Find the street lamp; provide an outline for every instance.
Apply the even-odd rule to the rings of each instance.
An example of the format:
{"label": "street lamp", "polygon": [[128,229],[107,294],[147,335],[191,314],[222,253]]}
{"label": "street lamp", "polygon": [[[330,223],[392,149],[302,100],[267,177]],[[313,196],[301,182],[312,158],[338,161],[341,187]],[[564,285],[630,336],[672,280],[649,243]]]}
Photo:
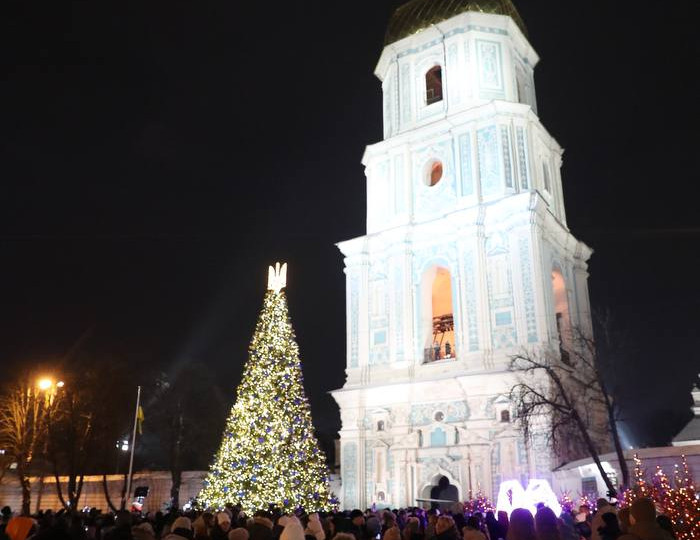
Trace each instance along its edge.
{"label": "street lamp", "polygon": [[49,402],[52,402],[57,393],[59,389],[63,389],[65,387],[65,383],[62,381],[55,382],[52,378],[48,377],[44,377],[39,379],[36,384],[39,391],[45,393],[47,398]]}
{"label": "street lamp", "polygon": [[53,385],[54,384],[52,379],[48,378],[43,378],[38,381],[37,385],[39,389],[39,390],[46,391],[50,389]]}

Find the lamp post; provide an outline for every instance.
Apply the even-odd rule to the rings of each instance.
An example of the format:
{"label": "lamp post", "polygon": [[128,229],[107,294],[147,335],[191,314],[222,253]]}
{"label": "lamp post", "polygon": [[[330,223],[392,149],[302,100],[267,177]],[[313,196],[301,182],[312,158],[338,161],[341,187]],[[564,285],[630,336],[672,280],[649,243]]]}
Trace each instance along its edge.
{"label": "lamp post", "polygon": [[[52,378],[45,377],[37,380],[36,385],[39,394],[44,394],[44,401],[43,405],[45,409],[44,418],[44,427],[46,434],[46,438],[44,444],[44,455],[48,453],[51,424],[51,415],[55,399],[59,390],[65,387],[65,383],[62,381],[55,382]],[[37,511],[39,510],[44,486],[43,466],[40,471],[39,487],[39,491],[37,499]]]}

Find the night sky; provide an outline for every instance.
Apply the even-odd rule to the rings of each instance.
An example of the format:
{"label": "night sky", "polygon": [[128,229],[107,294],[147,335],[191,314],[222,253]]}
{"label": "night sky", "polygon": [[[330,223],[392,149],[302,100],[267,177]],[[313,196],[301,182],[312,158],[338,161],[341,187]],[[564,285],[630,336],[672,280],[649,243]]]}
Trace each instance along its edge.
{"label": "night sky", "polygon": [[[232,402],[266,285],[266,265],[277,260],[290,262],[288,295],[316,426],[329,435],[340,427],[337,408],[327,392],[344,384],[345,306],[343,263],[334,243],[365,233],[365,182],[361,158],[365,146],[381,139],[381,83],[373,76],[388,18],[401,0],[267,2],[138,0],[63,2],[9,1],[0,9],[0,365],[7,370],[60,358],[85,334],[94,346],[96,364],[113,355],[128,360],[138,381],[143,366],[158,366],[167,371],[184,362],[202,362],[218,375],[220,395]],[[563,177],[569,225],[574,234],[592,247],[590,289],[594,308],[611,311],[625,340],[621,389],[629,444],[664,444],[690,418],[690,389],[700,368],[700,248],[698,145],[699,50],[696,25],[683,2],[664,2],[647,11],[639,1],[591,2],[515,0],[542,61],[535,71],[540,118],[565,150]]]}

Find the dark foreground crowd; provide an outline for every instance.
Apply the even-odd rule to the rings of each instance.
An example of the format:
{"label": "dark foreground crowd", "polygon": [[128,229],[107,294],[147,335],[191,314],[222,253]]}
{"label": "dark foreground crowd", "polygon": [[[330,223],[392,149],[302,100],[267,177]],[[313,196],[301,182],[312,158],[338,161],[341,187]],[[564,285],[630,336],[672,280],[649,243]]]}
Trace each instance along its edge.
{"label": "dark foreground crowd", "polygon": [[541,505],[534,516],[527,509],[515,509],[509,517],[505,512],[467,513],[414,508],[405,510],[363,511],[285,515],[260,511],[251,518],[234,508],[215,513],[192,511],[140,515],[124,511],[106,514],[94,509],[89,512],[42,512],[32,517],[13,517],[9,507],[3,508],[0,526],[0,540],[395,540],[673,540],[675,536],[670,521],[664,516],[657,516],[653,501],[645,499],[636,500],[629,508],[618,510],[604,499],[600,499],[596,513],[591,513],[587,506],[580,507],[576,513],[565,512],[558,518],[551,509]]}

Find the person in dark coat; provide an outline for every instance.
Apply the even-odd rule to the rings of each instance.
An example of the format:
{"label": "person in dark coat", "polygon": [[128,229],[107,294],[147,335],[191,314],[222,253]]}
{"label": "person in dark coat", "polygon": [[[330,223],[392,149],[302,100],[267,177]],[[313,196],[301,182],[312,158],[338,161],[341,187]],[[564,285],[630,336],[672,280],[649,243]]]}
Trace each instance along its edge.
{"label": "person in dark coat", "polygon": [[273,540],[273,530],[274,526],[271,514],[265,511],[259,511],[254,514],[253,523],[248,529],[250,537],[250,540]]}
{"label": "person in dark coat", "polygon": [[436,522],[435,529],[436,536],[435,537],[436,540],[459,540],[460,536],[455,525],[455,523],[452,517],[447,515],[443,516],[439,516]]}
{"label": "person in dark coat", "polygon": [[495,516],[493,511],[487,511],[485,517],[485,522],[489,535],[490,540],[505,540],[505,532],[502,531],[499,523]]}
{"label": "person in dark coat", "polygon": [[125,510],[121,510],[117,512],[115,519],[115,526],[105,535],[104,540],[133,540],[131,529],[133,522],[133,518],[131,513]]}
{"label": "person in dark coat", "polygon": [[601,540],[617,540],[620,535],[622,534],[617,516],[613,512],[608,512],[601,515],[603,525],[597,528],[600,536]]}
{"label": "person in dark coat", "polygon": [[529,510],[521,508],[516,508],[511,514],[507,536],[507,540],[536,540],[535,525],[534,518]]}
{"label": "person in dark coat", "polygon": [[631,526],[628,534],[620,535],[619,540],[673,540],[672,535],[662,528],[656,520],[656,510],[652,499],[641,498],[634,501],[630,508],[630,520]]}
{"label": "person in dark coat", "polygon": [[363,513],[360,509],[355,509],[350,513],[350,517],[352,524],[350,532],[355,536],[356,540],[368,540],[369,537],[365,523],[365,518]]}

